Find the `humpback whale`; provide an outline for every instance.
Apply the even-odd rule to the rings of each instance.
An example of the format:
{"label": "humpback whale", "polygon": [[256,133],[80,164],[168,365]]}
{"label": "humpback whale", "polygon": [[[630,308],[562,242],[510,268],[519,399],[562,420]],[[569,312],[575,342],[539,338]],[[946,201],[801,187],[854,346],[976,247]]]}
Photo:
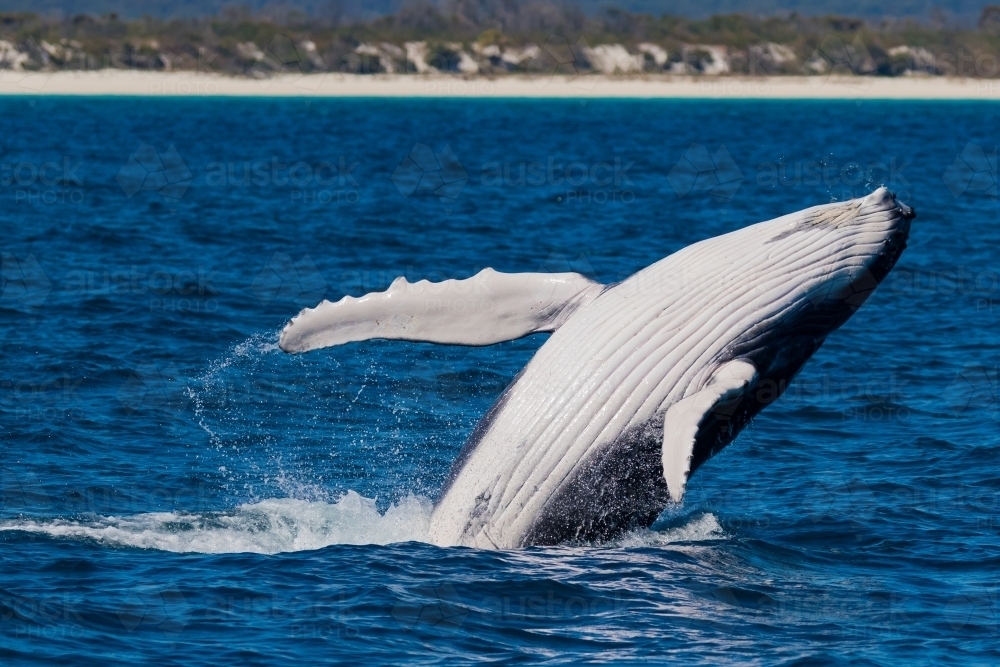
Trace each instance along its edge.
{"label": "humpback whale", "polygon": [[552,333],[479,422],[455,461],[431,516],[430,537],[435,544],[501,549],[575,541],[604,541],[633,528],[650,526],[670,502],[681,502],[689,476],[736,437],[753,417],[779,396],[831,332],[843,325],[891,270],[904,250],[914,212],[883,187],[864,197],[810,208],[687,246],[616,284],[602,285],[576,273],[500,273],[488,268],[466,280],[410,283],[398,277],[385,292],[321,303],[296,315],[282,330],[278,345],[287,352],[301,352],[375,338],[463,345],[489,345],[539,332]]}

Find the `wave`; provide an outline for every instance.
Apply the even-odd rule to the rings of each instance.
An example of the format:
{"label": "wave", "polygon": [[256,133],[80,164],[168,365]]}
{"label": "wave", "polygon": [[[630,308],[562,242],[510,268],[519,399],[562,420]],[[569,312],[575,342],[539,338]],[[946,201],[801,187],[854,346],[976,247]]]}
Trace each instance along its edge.
{"label": "wave", "polygon": [[[45,535],[53,538],[93,540],[102,544],[185,553],[219,554],[228,553],[272,554],[320,549],[333,545],[383,545],[406,542],[428,542],[429,524],[433,506],[431,500],[422,496],[408,495],[379,513],[374,499],[349,491],[335,502],[282,498],[241,505],[229,511],[199,513],[181,512],[158,512],[119,517],[112,516],[82,519],[21,519],[0,521],[0,532],[18,531]],[[660,531],[646,529],[634,531],[606,545],[587,545],[594,547],[607,546],[621,548],[661,547],[673,544],[717,540],[725,537],[715,515],[704,514],[691,518],[686,524]]]}

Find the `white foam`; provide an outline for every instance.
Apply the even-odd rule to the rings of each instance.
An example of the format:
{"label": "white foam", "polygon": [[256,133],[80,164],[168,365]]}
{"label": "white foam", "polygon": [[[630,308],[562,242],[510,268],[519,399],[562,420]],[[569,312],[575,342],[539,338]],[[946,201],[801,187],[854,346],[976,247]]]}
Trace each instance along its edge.
{"label": "white foam", "polygon": [[238,553],[243,552],[269,554],[317,549],[336,544],[387,544],[411,541],[426,541],[432,504],[429,499],[411,495],[390,506],[384,514],[377,511],[374,500],[350,491],[334,503],[289,499],[273,499],[239,506],[233,511],[198,514],[179,512],[160,512],[121,517],[102,517],[90,520],[7,521],[0,523],[0,531],[25,531],[60,538],[92,539],[107,544],[177,552],[218,553]]}
{"label": "white foam", "polygon": [[686,524],[662,531],[655,531],[647,529],[642,529],[631,532],[616,541],[615,545],[624,548],[663,546],[679,543],[684,543],[719,540],[726,537],[717,518],[711,512],[693,518]]}
{"label": "white foam", "polygon": [[[410,495],[393,504],[383,514],[377,510],[375,501],[350,490],[334,503],[286,498],[241,505],[231,511],[202,513],[176,512],[159,512],[118,517],[112,516],[85,519],[11,520],[0,522],[0,531],[23,531],[57,538],[90,539],[104,544],[185,553],[250,553],[271,554],[319,549],[333,545],[382,545],[412,541],[427,543],[432,503],[427,497]],[[725,537],[718,521],[711,513],[693,518],[686,524],[663,531],[637,530],[609,544],[593,546],[619,548],[652,547],[721,539]]]}

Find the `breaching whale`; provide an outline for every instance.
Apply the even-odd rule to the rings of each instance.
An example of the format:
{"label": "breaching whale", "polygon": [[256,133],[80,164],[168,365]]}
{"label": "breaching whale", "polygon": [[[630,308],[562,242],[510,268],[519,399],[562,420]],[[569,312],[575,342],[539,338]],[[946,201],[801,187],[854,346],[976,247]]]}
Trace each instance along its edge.
{"label": "breaching whale", "polygon": [[632,528],[649,526],[671,501],[680,502],[690,475],[735,438],[749,420],[779,395],[826,338],[852,315],[894,266],[905,246],[914,212],[883,187],[865,197],[814,207],[690,245],[616,284],[602,285],[574,272],[507,274],[487,269],[466,280],[409,283],[400,277],[384,292],[324,302],[295,316],[282,330],[279,343],[285,352],[299,352],[375,338],[467,345],[488,345],[544,331],[552,334],[479,422],[454,464],[431,516],[430,535],[434,543],[500,549],[574,541],[604,541]]}

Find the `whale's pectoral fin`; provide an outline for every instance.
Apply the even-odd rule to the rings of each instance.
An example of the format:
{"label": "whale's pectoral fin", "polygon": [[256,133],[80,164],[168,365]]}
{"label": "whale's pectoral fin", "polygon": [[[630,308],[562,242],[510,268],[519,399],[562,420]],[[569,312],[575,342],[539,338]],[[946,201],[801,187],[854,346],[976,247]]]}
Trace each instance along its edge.
{"label": "whale's pectoral fin", "polygon": [[425,280],[410,284],[402,277],[396,279],[387,291],[368,294],[358,298],[346,296],[336,303],[324,301],[315,308],[303,310],[286,325],[281,333],[279,345],[285,352],[300,352],[352,342],[378,338],[465,345],[488,345],[518,338],[537,332],[554,331],[577,309],[595,298],[604,286],[576,273],[534,273],[506,274],[488,268],[468,279],[432,283]]}
{"label": "whale's pectoral fin", "polygon": [[662,448],[663,471],[671,499],[676,503],[682,499],[689,474],[695,445],[700,428],[708,416],[721,405],[733,401],[752,389],[757,382],[757,371],[753,364],[745,360],[737,359],[728,362],[715,371],[705,388],[694,394],[686,397],[673,405],[667,410],[664,421],[664,434]]}

